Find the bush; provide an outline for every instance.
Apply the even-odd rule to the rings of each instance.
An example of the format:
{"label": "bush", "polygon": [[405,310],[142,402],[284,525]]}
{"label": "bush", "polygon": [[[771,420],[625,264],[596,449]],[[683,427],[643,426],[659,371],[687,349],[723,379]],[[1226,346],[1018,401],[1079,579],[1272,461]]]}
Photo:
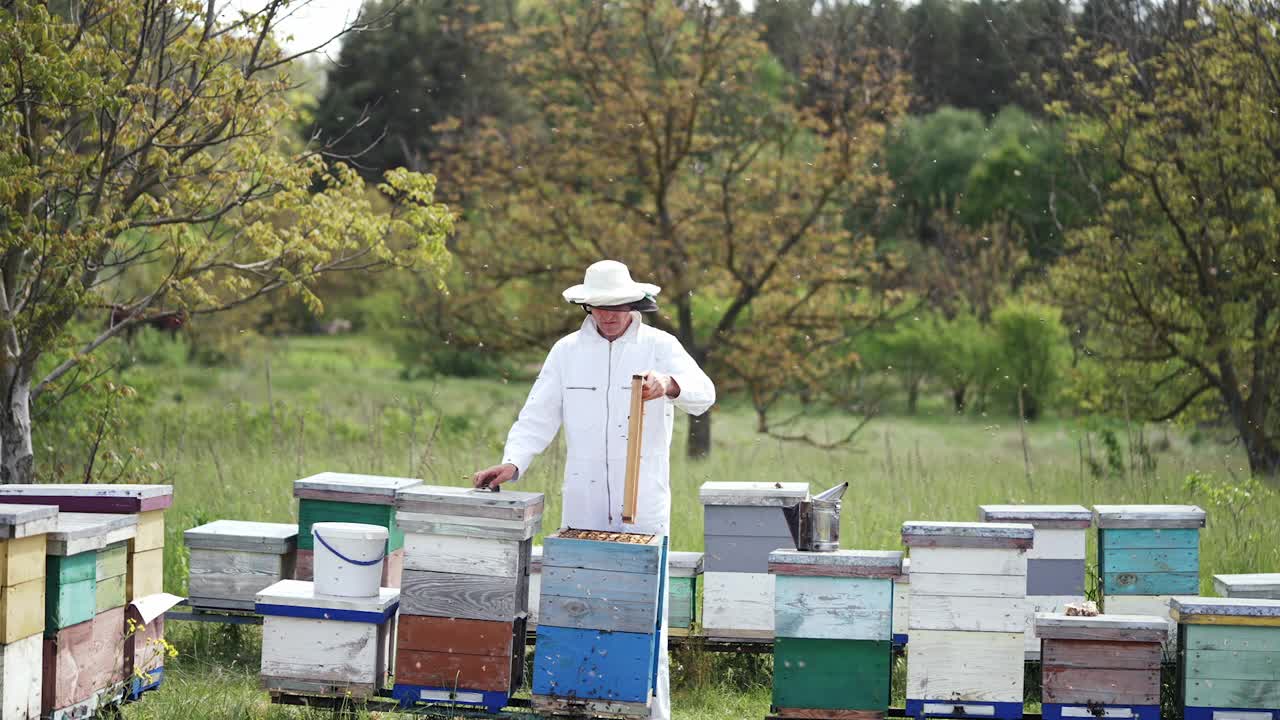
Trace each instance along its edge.
{"label": "bush", "polygon": [[1038,418],[1044,406],[1050,400],[1060,377],[1067,337],[1058,310],[1038,304],[1012,301],[1006,304],[994,313],[993,322],[1002,370],[999,390],[1016,415],[1019,411],[1019,392],[1022,397],[1022,411],[1027,419]]}

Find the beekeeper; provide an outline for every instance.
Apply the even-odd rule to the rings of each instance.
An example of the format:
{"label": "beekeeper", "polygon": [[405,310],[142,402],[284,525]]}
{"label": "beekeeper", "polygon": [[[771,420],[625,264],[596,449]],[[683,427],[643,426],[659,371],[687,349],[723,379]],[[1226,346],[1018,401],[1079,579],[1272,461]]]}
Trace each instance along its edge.
{"label": "beekeeper", "polygon": [[[658,286],[634,282],[626,265],[606,259],[587,267],[583,283],[563,291],[564,300],[582,306],[588,313],[580,329],[559,340],[550,351],[524,405],[508,435],[502,463],[474,474],[475,486],[507,483],[526,473],[535,455],[543,451],[563,426],[567,450],[563,489],[563,527],[669,535],[671,503],[669,458],[676,408],[697,416],[710,408],[715,400],[715,386],[674,336],[642,323],[641,313],[657,311]],[[643,375],[644,415],[637,514],[634,525],[622,522],[632,375]],[[658,720],[670,718],[668,661],[665,651],[661,657],[651,716]],[[666,648],[666,621],[664,616],[661,643]]]}

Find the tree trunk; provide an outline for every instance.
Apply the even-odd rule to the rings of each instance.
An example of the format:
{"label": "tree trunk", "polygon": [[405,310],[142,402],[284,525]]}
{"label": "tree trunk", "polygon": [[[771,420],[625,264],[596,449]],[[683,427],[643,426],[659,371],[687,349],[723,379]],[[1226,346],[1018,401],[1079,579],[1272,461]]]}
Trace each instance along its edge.
{"label": "tree trunk", "polygon": [[1247,421],[1237,428],[1242,440],[1249,464],[1251,475],[1260,479],[1266,478],[1275,481],[1280,481],[1280,446],[1273,438],[1268,438],[1261,426],[1252,422]]}
{"label": "tree trunk", "polygon": [[952,388],[952,396],[954,412],[959,415],[964,414],[966,407],[967,385],[957,385]]}
{"label": "tree trunk", "polygon": [[907,410],[907,415],[915,415],[917,411],[919,388],[919,382],[913,382],[908,385]]}
{"label": "tree trunk", "polygon": [[689,421],[687,451],[687,456],[692,459],[699,459],[708,457],[711,450],[711,411],[709,410],[698,416],[689,415]]}
{"label": "tree trunk", "polygon": [[34,457],[29,403],[31,384],[29,375],[20,368],[5,370],[4,377],[6,390],[4,407],[0,411],[0,484],[28,484],[34,482]]}

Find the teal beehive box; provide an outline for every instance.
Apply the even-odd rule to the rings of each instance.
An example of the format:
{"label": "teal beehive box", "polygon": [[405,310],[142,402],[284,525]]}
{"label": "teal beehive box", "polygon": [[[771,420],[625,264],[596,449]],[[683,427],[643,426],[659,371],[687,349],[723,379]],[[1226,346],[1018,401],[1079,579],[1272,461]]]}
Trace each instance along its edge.
{"label": "teal beehive box", "polygon": [[1170,600],[1170,614],[1178,624],[1178,654],[1182,702],[1185,720],[1280,720],[1280,600],[1243,598],[1176,597]]}

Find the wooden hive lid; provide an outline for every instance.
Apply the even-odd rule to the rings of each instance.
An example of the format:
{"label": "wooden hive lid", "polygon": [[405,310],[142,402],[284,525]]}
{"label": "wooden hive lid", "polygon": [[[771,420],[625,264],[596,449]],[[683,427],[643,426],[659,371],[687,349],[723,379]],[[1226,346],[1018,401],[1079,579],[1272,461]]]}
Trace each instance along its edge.
{"label": "wooden hive lid", "polygon": [[903,552],[899,551],[840,550],[832,552],[813,552],[785,549],[779,549],[770,553],[768,560],[770,573],[782,575],[796,575],[829,577],[894,578],[902,573]]}
{"label": "wooden hive lid", "polygon": [[134,513],[164,509],[172,505],[173,493],[172,485],[86,484],[31,484],[27,485],[0,485],[0,502],[11,504],[54,505],[62,512],[83,513]]}
{"label": "wooden hive lid", "polygon": [[543,493],[505,490],[495,492],[466,487],[453,487],[426,485],[417,485],[396,493],[395,504],[399,510],[445,516],[489,518],[503,520],[531,520],[541,515],[544,508],[544,497]]}
{"label": "wooden hive lid", "polygon": [[1095,505],[1094,510],[1094,522],[1098,528],[1201,528],[1205,526],[1206,518],[1205,511],[1196,506],[1184,505]]}
{"label": "wooden hive lid", "polygon": [[1256,573],[1252,574],[1218,574],[1213,576],[1214,585],[1217,592],[1228,596],[1239,596],[1265,598],[1280,598],[1280,573]]}
{"label": "wooden hive lid", "polygon": [[58,507],[51,505],[33,505],[0,503],[0,539],[22,538],[46,533],[55,528],[57,523]]}
{"label": "wooden hive lid", "polygon": [[902,542],[909,547],[955,547],[1009,549],[1030,549],[1034,544],[1034,526],[1022,523],[929,522],[925,521],[908,521],[902,525]]}
{"label": "wooden hive lid", "polygon": [[309,581],[281,580],[257,593],[255,597],[255,612],[264,615],[353,622],[380,623],[394,615],[400,603],[400,590],[396,588],[379,588],[379,595],[371,597],[347,597],[317,594],[314,590],[314,583]]}
{"label": "wooden hive lid", "polygon": [[224,519],[186,530],[184,534],[184,541],[187,547],[197,549],[258,552],[268,554],[285,554],[296,548],[298,529],[297,524],[228,520]]}
{"label": "wooden hive lid", "polygon": [[1171,617],[1180,623],[1193,624],[1253,625],[1280,627],[1280,600],[1253,598],[1221,598],[1190,596],[1177,596],[1170,599]]}
{"label": "wooden hive lid", "polygon": [[421,479],[333,472],[324,472],[294,481],[294,496],[303,499],[322,500],[379,505],[393,505],[398,492],[420,484]]}
{"label": "wooden hive lid", "polygon": [[979,521],[983,522],[1028,523],[1037,528],[1047,529],[1068,528],[1089,528],[1092,524],[1092,511],[1080,505],[996,505],[980,505]]}
{"label": "wooden hive lid", "polygon": [[674,577],[692,577],[702,572],[704,553],[688,551],[668,552],[668,560],[669,574]]}
{"label": "wooden hive lid", "polygon": [[1035,618],[1035,630],[1037,637],[1044,639],[1087,640],[1162,643],[1168,638],[1169,628],[1168,620],[1158,616],[1124,615],[1072,616],[1059,613],[1036,613]]}
{"label": "wooden hive lid", "polygon": [[66,556],[97,550],[135,537],[137,530],[137,516],[129,514],[82,513],[59,512],[56,525],[48,534],[47,553],[51,555]]}
{"label": "wooden hive lid", "polygon": [[804,482],[767,482],[723,481],[721,482],[706,482],[699,488],[699,497],[703,505],[785,506],[794,505],[808,497],[809,485]]}

